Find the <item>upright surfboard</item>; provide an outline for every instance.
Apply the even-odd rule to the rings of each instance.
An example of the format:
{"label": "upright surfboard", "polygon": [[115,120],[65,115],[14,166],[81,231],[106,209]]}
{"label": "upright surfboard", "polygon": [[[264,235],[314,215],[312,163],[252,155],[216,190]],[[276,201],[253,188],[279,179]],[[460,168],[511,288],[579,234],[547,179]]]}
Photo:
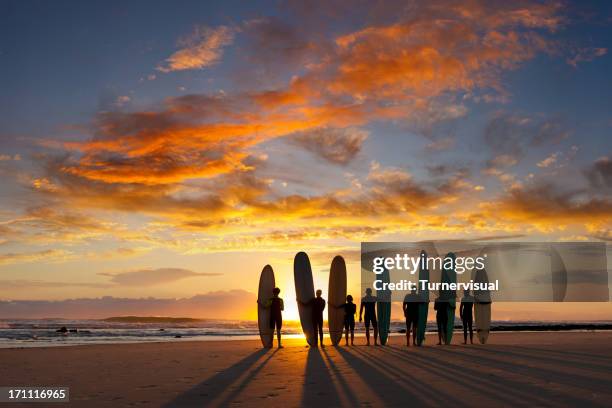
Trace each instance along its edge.
{"label": "upright surfboard", "polygon": [[429,271],[427,268],[427,252],[423,250],[421,253],[421,264],[419,270],[419,288],[418,293],[419,299],[418,314],[417,337],[417,345],[421,346],[425,338],[429,305],[429,291],[427,287],[425,289],[421,289],[420,285],[420,281],[425,280],[429,281]]}
{"label": "upright surfboard", "polygon": [[271,316],[270,309],[266,307],[266,304],[273,294],[272,292],[275,286],[275,278],[273,270],[270,265],[266,265],[263,269],[260,275],[258,293],[258,324],[259,332],[263,347],[267,348],[271,348],[273,344],[274,330],[270,326],[270,320]]}
{"label": "upright surfboard", "polygon": [[329,278],[328,291],[328,323],[330,338],[333,346],[338,344],[342,338],[344,322],[344,308],[337,307],[346,302],[347,282],[346,267],[344,259],[340,256],[336,256],[333,260],[331,265]]}
{"label": "upright surfboard", "polygon": [[[451,344],[454,328],[456,305],[456,290],[444,290],[442,293],[442,298],[448,302],[447,314],[447,323],[445,341],[446,344]],[[457,278],[455,270],[455,265],[456,257],[454,253],[450,252],[446,254],[442,276],[442,282],[455,283],[457,282]],[[447,267],[446,258],[452,258],[452,267]]]}
{"label": "upright surfboard", "polygon": [[[376,297],[377,295],[377,315],[379,335],[381,344],[386,346],[389,334],[391,311],[391,291],[387,289],[388,290],[377,290]],[[389,272],[386,268],[380,276],[381,281],[384,283],[390,283],[390,276]]]}
{"label": "upright surfboard", "polygon": [[566,296],[567,288],[567,271],[563,260],[558,252],[553,245],[550,246],[551,268],[552,282],[553,302],[562,302]]}
{"label": "upright surfboard", "polygon": [[301,326],[304,334],[309,345],[314,346],[316,342],[314,327],[312,316],[312,305],[304,304],[310,302],[315,296],[312,271],[308,256],[305,252],[299,252],[294,259],[294,279],[296,296],[298,303],[298,308]]}
{"label": "upright surfboard", "polygon": [[[479,290],[474,292],[475,303],[474,305],[477,336],[480,343],[485,345],[489,336],[491,320],[491,295],[489,290]],[[487,284],[489,281],[486,269],[476,271],[474,279],[475,283]]]}

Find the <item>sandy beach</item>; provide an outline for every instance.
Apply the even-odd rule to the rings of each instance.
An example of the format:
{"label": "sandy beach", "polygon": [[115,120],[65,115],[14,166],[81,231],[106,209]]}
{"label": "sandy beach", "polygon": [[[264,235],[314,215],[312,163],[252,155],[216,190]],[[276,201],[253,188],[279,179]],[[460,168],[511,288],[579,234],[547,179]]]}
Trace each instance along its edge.
{"label": "sandy beach", "polygon": [[259,406],[272,403],[287,406],[396,406],[408,404],[423,406],[499,406],[504,405],[541,406],[610,406],[612,399],[612,332],[562,332],[558,333],[492,333],[490,345],[463,346],[457,333],[451,346],[434,346],[434,336],[428,336],[426,348],[405,348],[403,336],[392,337],[389,347],[365,347],[363,338],[356,339],[357,347],[308,349],[303,340],[287,340],[284,349],[262,350],[259,341],[200,342],[106,345],[0,350],[0,376],[3,386],[52,385],[70,387],[71,406]]}

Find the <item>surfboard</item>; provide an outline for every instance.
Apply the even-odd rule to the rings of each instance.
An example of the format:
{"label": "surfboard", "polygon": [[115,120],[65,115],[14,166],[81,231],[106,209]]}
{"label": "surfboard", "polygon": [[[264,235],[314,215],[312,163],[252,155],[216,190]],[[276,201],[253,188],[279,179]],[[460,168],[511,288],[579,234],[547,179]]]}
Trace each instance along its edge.
{"label": "surfboard", "polygon": [[329,278],[328,291],[328,323],[330,338],[333,346],[338,345],[342,337],[344,325],[344,309],[338,307],[346,302],[347,282],[346,267],[344,259],[340,256],[335,256],[331,265]]}
{"label": "surfboard", "polygon": [[[456,305],[456,290],[444,290],[442,293],[442,298],[448,301],[447,316],[447,324],[445,336],[445,344],[451,344],[454,329]],[[457,282],[457,278],[454,266],[456,255],[450,251],[445,258],[453,258],[453,267],[449,268],[443,267],[442,282],[455,283]]]}
{"label": "surfboard", "polygon": [[258,293],[258,328],[263,347],[267,348],[271,348],[273,344],[274,330],[270,328],[270,309],[265,307],[264,306],[273,295],[272,292],[275,286],[275,278],[273,270],[270,265],[266,265],[263,269],[260,275]]}
{"label": "surfboard", "polygon": [[[377,314],[379,337],[382,345],[386,345],[388,340],[391,312],[391,290],[377,290],[376,296],[377,298]],[[384,283],[390,283],[390,276],[389,272],[386,268],[380,276],[381,281]]]}
{"label": "surfboard", "polygon": [[[427,289],[421,290],[419,285],[418,297],[419,296],[418,316],[417,335],[417,345],[421,346],[424,341],[425,337],[426,330],[429,305],[429,290]],[[429,271],[426,266],[425,268],[419,267],[419,281],[424,280],[429,281]],[[427,252],[423,250],[421,253],[421,257],[424,258],[424,265],[427,266]]]}
{"label": "surfboard", "polygon": [[553,301],[556,302],[562,302],[565,298],[567,291],[567,271],[563,260],[555,247],[552,245],[550,246],[551,268],[552,281]]}
{"label": "surfboard", "polygon": [[[489,336],[491,320],[491,295],[489,290],[479,290],[474,292],[475,303],[474,306],[476,329],[478,339],[481,344],[486,344]],[[474,283],[488,283],[489,281],[486,269],[476,271],[474,279]]]}
{"label": "surfboard", "polygon": [[299,303],[301,302],[306,303],[311,301],[315,296],[312,271],[309,259],[305,252],[298,252],[294,259],[294,279],[296,296],[298,303],[298,310],[302,329],[308,343],[311,346],[316,344],[313,320],[312,319],[312,306]]}

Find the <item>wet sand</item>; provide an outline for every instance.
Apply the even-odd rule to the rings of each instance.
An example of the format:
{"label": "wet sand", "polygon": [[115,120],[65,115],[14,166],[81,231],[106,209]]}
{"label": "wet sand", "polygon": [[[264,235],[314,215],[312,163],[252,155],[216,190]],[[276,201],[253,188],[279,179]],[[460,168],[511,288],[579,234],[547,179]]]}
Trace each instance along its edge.
{"label": "wet sand", "polygon": [[26,349],[0,349],[0,386],[53,385],[70,387],[70,406],[94,407],[99,406],[259,406],[271,404],[275,406],[397,406],[409,404],[422,406],[612,406],[612,332],[493,333],[488,345],[463,345],[457,332],[451,346],[434,346],[434,336],[428,336],[425,348],[405,347],[403,336],[393,337],[387,347],[365,347],[365,338],[357,338],[355,347],[308,349],[302,340],[288,340],[284,349],[262,350],[258,341],[203,342],[103,345]]}

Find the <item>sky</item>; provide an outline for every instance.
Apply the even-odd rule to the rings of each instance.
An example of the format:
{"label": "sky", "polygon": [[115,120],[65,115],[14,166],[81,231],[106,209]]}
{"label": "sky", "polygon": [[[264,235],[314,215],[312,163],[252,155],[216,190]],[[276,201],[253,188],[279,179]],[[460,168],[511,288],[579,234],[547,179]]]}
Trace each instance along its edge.
{"label": "sky", "polygon": [[[359,292],[359,250],[361,241],[415,241],[437,239],[610,241],[612,205],[612,54],[612,5],[608,2],[470,1],[181,2],[144,2],[0,1],[0,301],[61,301],[78,298],[188,300],[208,296],[239,305],[231,317],[252,317],[251,306],[262,266],[271,263],[285,299],[294,299],[292,257],[302,249],[310,255],[316,286],[326,290],[330,261],[338,253],[347,259],[350,291]],[[572,318],[612,317],[610,304],[576,308]],[[505,316],[523,316],[524,308],[514,305]],[[296,318],[295,304],[288,302],[288,316]]]}

